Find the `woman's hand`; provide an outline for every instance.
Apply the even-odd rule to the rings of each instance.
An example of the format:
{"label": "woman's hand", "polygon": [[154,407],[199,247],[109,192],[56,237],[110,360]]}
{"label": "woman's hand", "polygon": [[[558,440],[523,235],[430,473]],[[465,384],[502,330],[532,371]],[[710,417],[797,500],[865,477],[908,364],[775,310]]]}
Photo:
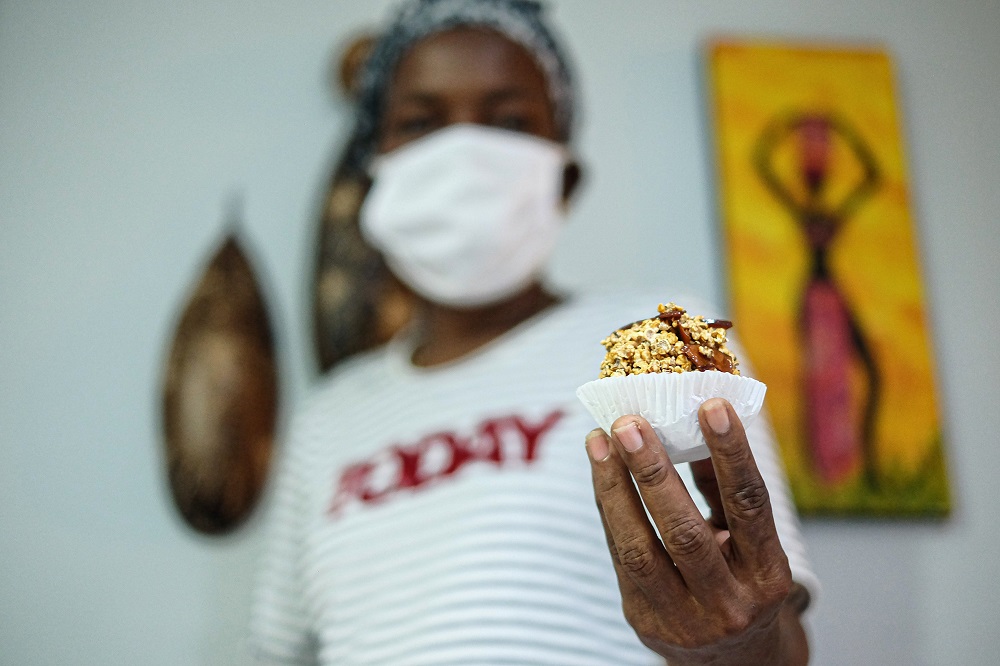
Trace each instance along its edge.
{"label": "woman's hand", "polygon": [[808,649],[791,593],[794,588],[788,562],[777,536],[766,486],[756,466],[742,425],[728,401],[713,399],[705,402],[698,415],[712,458],[693,465],[696,484],[712,508],[712,516],[706,522],[645,418],[634,416],[621,417],[613,424],[611,440],[599,429],[586,438],[592,466],[594,489],[622,595],[625,616],[643,643],[675,664],[806,664]]}

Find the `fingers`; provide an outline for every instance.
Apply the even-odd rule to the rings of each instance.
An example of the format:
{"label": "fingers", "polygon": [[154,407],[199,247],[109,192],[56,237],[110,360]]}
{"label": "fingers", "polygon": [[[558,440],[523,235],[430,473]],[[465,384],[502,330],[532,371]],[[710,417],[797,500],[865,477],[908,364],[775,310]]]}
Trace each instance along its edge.
{"label": "fingers", "polygon": [[670,561],[649,521],[628,469],[604,432],[598,429],[587,436],[587,447],[591,462],[595,496],[623,596],[633,589],[641,592],[644,597],[648,592],[660,597],[663,592],[675,597],[684,590],[684,583]]}
{"label": "fingers", "polygon": [[[662,545],[688,590],[699,598],[714,596],[728,587],[727,582],[731,577],[713,533],[692,500],[669,458],[649,424],[642,417],[629,416],[617,420],[612,427],[612,449],[617,455],[623,470],[618,473],[630,475],[636,482],[627,484],[634,501],[641,510],[643,502],[658,531]],[[621,529],[608,513],[608,506],[604,507],[616,544],[631,537],[631,533]],[[615,496],[607,495],[606,502],[614,506]],[[644,510],[640,517],[648,526],[648,519]]]}
{"label": "fingers", "polygon": [[[623,602],[623,609],[630,608],[638,610],[640,614],[649,612],[651,608],[651,601],[642,588],[635,582],[622,563],[610,528],[602,508],[598,502],[598,510],[608,546]],[[676,583],[667,584],[671,590],[679,589],[680,585]]]}
{"label": "fingers", "polygon": [[720,500],[736,556],[755,571],[767,570],[776,565],[787,567],[787,561],[778,539],[767,489],[756,465],[742,425],[730,404],[723,399],[711,399],[704,403],[699,412],[699,420],[709,448]]}

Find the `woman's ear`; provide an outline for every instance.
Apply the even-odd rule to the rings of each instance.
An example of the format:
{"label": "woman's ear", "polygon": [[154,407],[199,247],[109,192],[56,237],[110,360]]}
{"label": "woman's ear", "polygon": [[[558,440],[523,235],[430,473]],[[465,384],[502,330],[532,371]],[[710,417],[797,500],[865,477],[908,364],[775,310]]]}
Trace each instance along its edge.
{"label": "woman's ear", "polygon": [[562,202],[564,206],[568,205],[571,199],[578,188],[583,176],[583,170],[579,163],[575,160],[571,160],[565,165],[563,177]]}

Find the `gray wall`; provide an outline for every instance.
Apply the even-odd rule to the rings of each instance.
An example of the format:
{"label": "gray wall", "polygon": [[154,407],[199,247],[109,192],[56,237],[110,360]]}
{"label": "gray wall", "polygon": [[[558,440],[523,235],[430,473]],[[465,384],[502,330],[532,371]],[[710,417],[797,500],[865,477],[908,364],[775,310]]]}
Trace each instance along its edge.
{"label": "gray wall", "polygon": [[[331,50],[354,29],[382,16],[388,3],[317,0],[258,2],[1,0],[0,7],[0,371],[0,664],[15,666],[141,664],[226,666],[248,663],[244,640],[252,566],[262,538],[259,517],[233,537],[212,541],[192,535],[173,514],[163,479],[156,388],[177,309],[198,266],[223,232],[224,201],[235,189],[245,192],[245,226],[280,324],[285,405],[303,396],[309,380],[305,283],[317,203],[334,148],[345,131],[345,111],[326,85]],[[956,510],[948,522],[808,521],[804,527],[825,592],[811,620],[816,664],[995,664],[1000,606],[991,569],[1000,547],[994,516],[995,476],[1000,464],[996,329],[1000,139],[1000,6],[995,2],[855,0],[833,3],[561,0],[554,12],[585,76],[580,150],[592,174],[556,267],[567,285],[657,285],[722,298],[706,124],[702,112],[700,44],[711,35],[760,35],[883,44],[895,58],[904,110],[913,198],[938,355]],[[665,261],[661,247],[633,243],[619,252],[611,239],[684,227],[687,250]]]}

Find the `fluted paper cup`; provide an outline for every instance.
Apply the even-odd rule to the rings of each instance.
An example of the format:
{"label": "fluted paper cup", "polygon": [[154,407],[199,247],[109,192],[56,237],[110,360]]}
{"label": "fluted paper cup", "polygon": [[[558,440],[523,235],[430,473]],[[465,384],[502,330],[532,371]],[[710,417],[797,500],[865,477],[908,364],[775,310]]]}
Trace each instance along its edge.
{"label": "fluted paper cup", "polygon": [[653,373],[604,378],[585,383],[575,393],[603,430],[610,434],[611,425],[619,417],[625,415],[640,415],[648,421],[674,464],[709,458],[709,452],[698,419],[698,409],[703,402],[714,397],[723,398],[730,402],[745,427],[760,413],[767,386],[752,378],[715,371],[681,373]]}

